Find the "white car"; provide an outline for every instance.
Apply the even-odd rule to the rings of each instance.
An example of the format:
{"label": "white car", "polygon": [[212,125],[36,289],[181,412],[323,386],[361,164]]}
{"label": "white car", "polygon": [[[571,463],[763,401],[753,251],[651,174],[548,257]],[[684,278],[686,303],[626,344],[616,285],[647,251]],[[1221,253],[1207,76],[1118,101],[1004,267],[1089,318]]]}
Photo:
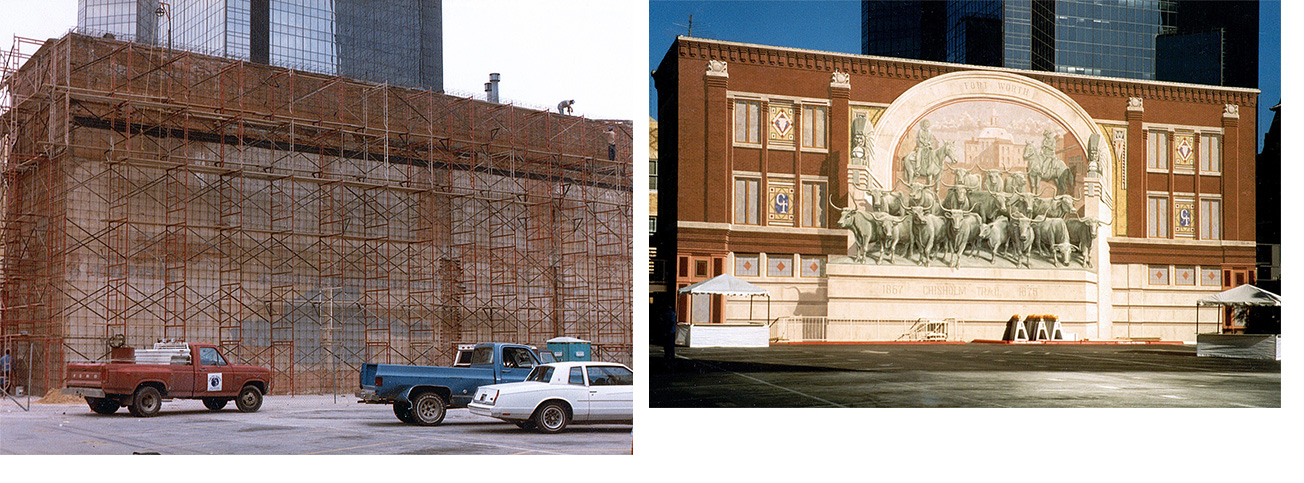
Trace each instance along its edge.
{"label": "white car", "polygon": [[627,366],[615,363],[581,361],[544,364],[535,367],[524,382],[480,386],[468,407],[472,413],[512,422],[524,429],[536,429],[547,434],[562,431],[569,423],[632,423],[633,393],[633,373]]}

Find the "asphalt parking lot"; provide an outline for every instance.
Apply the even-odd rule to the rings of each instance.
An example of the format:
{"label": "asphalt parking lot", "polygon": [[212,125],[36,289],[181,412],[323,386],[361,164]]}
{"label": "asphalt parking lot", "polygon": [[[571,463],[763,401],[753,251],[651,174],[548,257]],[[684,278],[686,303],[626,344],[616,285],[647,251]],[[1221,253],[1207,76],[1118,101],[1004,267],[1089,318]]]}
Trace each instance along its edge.
{"label": "asphalt parking lot", "polygon": [[1281,363],[1274,361],[1197,357],[1193,345],[1020,345],[972,344],[920,345],[878,344],[850,345],[792,345],[763,348],[678,348],[673,370],[667,369],[660,346],[650,346],[649,404],[652,408],[719,407],[759,407],[782,408],[813,407],[974,407],[978,408],[1091,407],[1128,408],[1161,407],[1198,407],[1217,408],[1281,407]]}
{"label": "asphalt parking lot", "polygon": [[208,454],[247,455],[368,455],[425,454],[488,455],[517,454],[630,454],[632,447],[632,425],[573,425],[560,434],[548,435],[524,431],[509,423],[471,414],[467,409],[450,409],[443,424],[431,428],[404,424],[395,418],[389,405],[358,405],[354,396],[268,396],[258,413],[239,413],[232,404],[220,412],[210,412],[197,400],[166,401],[157,417],[135,418],[122,409],[110,416],[95,415],[85,404],[31,404],[31,411],[24,411],[9,400],[0,400],[0,454],[59,455],[111,455],[147,453],[187,455]]}

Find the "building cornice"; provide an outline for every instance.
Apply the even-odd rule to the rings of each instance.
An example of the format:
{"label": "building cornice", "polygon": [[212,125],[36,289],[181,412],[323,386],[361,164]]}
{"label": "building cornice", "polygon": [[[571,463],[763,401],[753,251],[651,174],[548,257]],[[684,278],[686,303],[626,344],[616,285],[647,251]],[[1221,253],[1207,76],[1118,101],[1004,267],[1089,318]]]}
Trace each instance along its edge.
{"label": "building cornice", "polygon": [[674,46],[679,57],[709,60],[724,60],[731,63],[827,72],[836,72],[908,80],[923,80],[952,72],[980,70],[1011,73],[1036,79],[1069,94],[1096,95],[1116,97],[1136,97],[1148,100],[1240,105],[1251,108],[1257,106],[1258,89],[1190,84],[1174,82],[1131,79],[938,62],[792,48],[679,36]]}

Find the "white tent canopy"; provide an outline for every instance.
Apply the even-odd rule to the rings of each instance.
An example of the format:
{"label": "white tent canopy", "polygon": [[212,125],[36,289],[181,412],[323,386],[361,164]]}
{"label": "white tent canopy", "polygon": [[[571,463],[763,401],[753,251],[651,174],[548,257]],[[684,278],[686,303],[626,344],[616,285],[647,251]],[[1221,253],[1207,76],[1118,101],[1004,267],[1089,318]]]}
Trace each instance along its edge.
{"label": "white tent canopy", "polygon": [[1197,301],[1196,324],[1196,332],[1199,333],[1199,306],[1210,305],[1239,307],[1246,306],[1281,306],[1280,296],[1249,284],[1245,284],[1223,292],[1201,299]]}
{"label": "white tent canopy", "polygon": [[1247,284],[1199,300],[1197,305],[1258,306],[1279,306],[1281,302],[1280,296],[1251,285]]}
{"label": "white tent canopy", "polygon": [[[728,274],[723,274],[682,288],[677,293],[695,295],[722,295],[749,296],[753,298],[757,296],[767,296],[767,320],[769,316],[769,294],[767,290]],[[751,302],[749,299],[749,319],[752,312]],[[690,318],[689,323],[694,322]]]}
{"label": "white tent canopy", "polygon": [[684,287],[679,290],[679,294],[710,294],[733,295],[745,295],[749,296],[760,295],[769,296],[768,291],[750,283],[728,274],[723,274],[710,279]]}

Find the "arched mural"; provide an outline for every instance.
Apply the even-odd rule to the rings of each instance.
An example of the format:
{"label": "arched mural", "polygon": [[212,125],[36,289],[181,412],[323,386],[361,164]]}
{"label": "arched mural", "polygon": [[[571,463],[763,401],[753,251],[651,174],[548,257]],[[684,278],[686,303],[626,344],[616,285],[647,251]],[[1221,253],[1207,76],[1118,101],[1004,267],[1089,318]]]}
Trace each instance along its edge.
{"label": "arched mural", "polygon": [[872,108],[853,109],[849,173],[852,191],[838,225],[851,231],[855,243],[850,254],[853,262],[906,265],[1095,269],[1093,255],[1101,225],[1111,221],[1100,219],[1100,189],[1088,190],[1088,178],[1099,184],[1111,156],[1097,125],[1069,97],[1042,83],[1010,73],[977,71],[954,73],[934,78],[907,91],[882,113]]}

